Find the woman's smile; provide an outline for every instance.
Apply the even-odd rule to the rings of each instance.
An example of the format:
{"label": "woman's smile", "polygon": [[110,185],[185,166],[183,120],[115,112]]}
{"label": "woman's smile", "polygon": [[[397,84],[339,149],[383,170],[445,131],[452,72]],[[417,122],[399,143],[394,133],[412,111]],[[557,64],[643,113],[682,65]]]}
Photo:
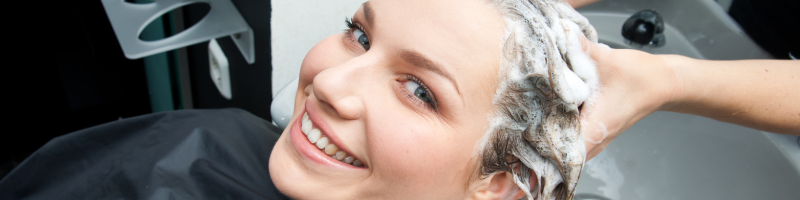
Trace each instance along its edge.
{"label": "woman's smile", "polygon": [[317,110],[311,101],[306,101],[302,117],[296,119],[292,126],[290,131],[292,143],[295,149],[306,158],[312,162],[320,165],[348,170],[359,169],[365,169],[366,167],[362,161],[357,158],[341,141],[337,136],[335,131],[319,116]]}

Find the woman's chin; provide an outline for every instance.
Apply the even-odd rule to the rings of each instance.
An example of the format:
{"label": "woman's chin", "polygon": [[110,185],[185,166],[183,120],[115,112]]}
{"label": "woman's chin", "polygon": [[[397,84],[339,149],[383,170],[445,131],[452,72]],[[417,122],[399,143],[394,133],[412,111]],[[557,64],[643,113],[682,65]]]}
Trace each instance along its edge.
{"label": "woman's chin", "polygon": [[296,117],[296,119],[286,128],[274,147],[271,153],[269,163],[269,170],[272,181],[281,193],[296,199],[340,199],[335,197],[343,197],[352,195],[355,192],[356,184],[365,182],[363,180],[368,174],[366,169],[354,167],[343,163],[336,163],[329,160],[330,156],[324,157],[319,155],[319,149],[312,149],[313,145],[305,137],[301,137],[302,133],[298,134],[300,127],[296,125],[300,117]]}
{"label": "woman's chin", "polygon": [[304,171],[305,167],[302,167],[296,159],[290,155],[295,153],[292,152],[287,131],[283,131],[285,132],[280,138],[276,144],[271,154],[269,162],[269,171],[271,179],[278,190],[282,193],[294,199],[303,199],[314,198],[307,193],[302,192],[304,191],[312,191],[308,189],[315,188],[313,182],[316,180],[309,179],[309,175]]}
{"label": "woman's chin", "polygon": [[[269,161],[269,168],[271,179],[278,190],[283,194],[293,199],[348,199],[347,193],[351,193],[354,191],[346,191],[340,187],[346,188],[349,190],[353,187],[344,187],[344,185],[334,186],[329,183],[334,182],[328,177],[324,177],[316,176],[308,171],[305,167],[299,164],[290,157],[288,153],[278,151],[279,146],[277,144]],[[288,148],[284,145],[281,145],[283,149]],[[288,143],[284,140],[284,144]]]}

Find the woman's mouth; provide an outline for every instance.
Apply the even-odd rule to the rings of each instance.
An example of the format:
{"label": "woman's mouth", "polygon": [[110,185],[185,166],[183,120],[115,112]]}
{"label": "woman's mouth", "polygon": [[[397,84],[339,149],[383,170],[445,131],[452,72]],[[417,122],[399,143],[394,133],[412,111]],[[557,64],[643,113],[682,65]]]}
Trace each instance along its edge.
{"label": "woman's mouth", "polygon": [[310,143],[318,148],[323,153],[327,155],[336,160],[358,167],[364,167],[363,163],[359,160],[352,156],[347,154],[345,151],[341,151],[335,144],[331,143],[330,139],[317,127],[315,127],[313,123],[309,117],[307,112],[304,112],[301,121],[301,131],[306,137]]}

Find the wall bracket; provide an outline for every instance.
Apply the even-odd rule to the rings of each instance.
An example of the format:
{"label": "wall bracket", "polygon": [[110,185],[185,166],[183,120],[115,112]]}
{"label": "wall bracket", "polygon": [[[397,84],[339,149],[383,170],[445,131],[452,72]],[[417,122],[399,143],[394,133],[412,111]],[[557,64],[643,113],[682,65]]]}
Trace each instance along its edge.
{"label": "wall bracket", "polygon": [[[125,56],[129,59],[137,59],[151,55],[207,41],[216,38],[229,35],[237,46],[247,62],[251,64],[255,62],[254,42],[253,31],[230,0],[156,0],[152,3],[142,4],[127,3],[122,0],[101,0]],[[139,39],[139,35],[149,23],[172,10],[192,3],[208,3],[211,9],[204,18],[191,27],[173,36],[154,41],[143,41]]]}

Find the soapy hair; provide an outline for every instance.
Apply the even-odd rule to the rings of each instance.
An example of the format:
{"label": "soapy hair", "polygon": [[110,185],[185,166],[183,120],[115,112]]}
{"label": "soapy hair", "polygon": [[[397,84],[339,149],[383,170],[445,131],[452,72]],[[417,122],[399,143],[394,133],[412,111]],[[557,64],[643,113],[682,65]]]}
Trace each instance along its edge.
{"label": "soapy hair", "polygon": [[[483,178],[500,171],[511,172],[514,181],[521,190],[525,192],[527,199],[573,199],[578,179],[585,160],[586,151],[580,129],[579,107],[597,89],[598,83],[594,62],[582,51],[578,34],[582,35],[593,42],[597,42],[597,34],[586,18],[577,13],[572,7],[562,0],[492,0],[504,17],[506,26],[501,45],[501,56],[500,83],[492,102],[497,109],[490,119],[490,126],[479,148],[481,159],[480,171]],[[531,171],[535,173],[536,180],[531,182]]]}

